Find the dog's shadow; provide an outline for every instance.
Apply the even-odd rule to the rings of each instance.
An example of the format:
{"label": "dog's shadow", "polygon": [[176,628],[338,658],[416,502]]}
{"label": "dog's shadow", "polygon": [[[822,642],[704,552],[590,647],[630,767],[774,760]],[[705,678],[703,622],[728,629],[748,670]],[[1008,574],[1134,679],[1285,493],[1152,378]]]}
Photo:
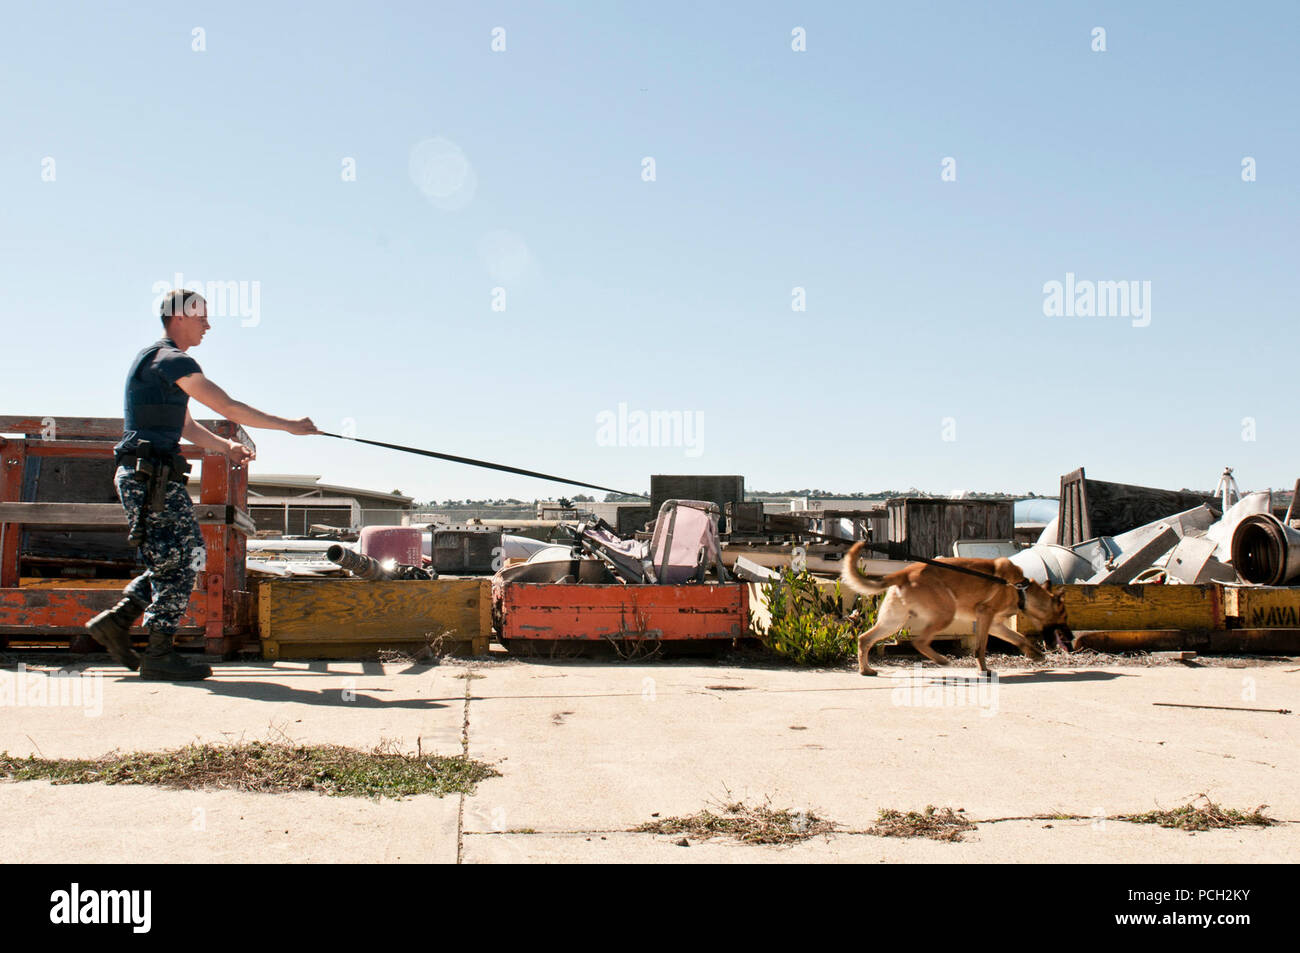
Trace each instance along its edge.
{"label": "dog's shadow", "polygon": [[1085,670],[1048,670],[996,672],[997,680],[975,674],[965,676],[953,674],[942,674],[934,669],[920,673],[929,678],[931,683],[947,686],[962,687],[1007,683],[1018,684],[1089,682],[1110,680],[1122,677],[1130,677],[1129,673]]}

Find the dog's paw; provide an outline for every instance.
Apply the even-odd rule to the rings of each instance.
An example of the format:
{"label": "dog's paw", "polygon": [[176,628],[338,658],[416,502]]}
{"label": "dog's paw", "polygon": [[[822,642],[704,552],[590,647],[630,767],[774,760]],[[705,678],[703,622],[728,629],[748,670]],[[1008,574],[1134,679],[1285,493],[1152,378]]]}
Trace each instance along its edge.
{"label": "dog's paw", "polygon": [[862,676],[875,676],[879,673],[876,670],[869,668],[864,669],[860,668],[858,673]]}

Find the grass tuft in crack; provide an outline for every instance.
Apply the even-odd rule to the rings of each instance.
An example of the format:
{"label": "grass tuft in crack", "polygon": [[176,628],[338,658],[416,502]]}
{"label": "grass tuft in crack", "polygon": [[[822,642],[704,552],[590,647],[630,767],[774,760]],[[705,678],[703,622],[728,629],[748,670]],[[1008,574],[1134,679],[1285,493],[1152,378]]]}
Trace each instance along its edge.
{"label": "grass tuft in crack", "polygon": [[976,824],[949,808],[937,809],[932,805],[928,805],[923,812],[910,811],[905,813],[890,809],[883,809],[879,811],[877,824],[866,831],[870,834],[888,837],[922,837],[951,842],[960,842],[964,831],[976,829]]}
{"label": "grass tuft in crack", "polygon": [[798,842],[818,835],[831,834],[838,825],[811,812],[772,809],[769,802],[754,807],[739,801],[721,806],[717,813],[706,809],[690,816],[666,818],[640,825],[633,831],[661,834],[680,834],[694,836],[701,840],[722,835],[747,844],[776,845]]}
{"label": "grass tuft in crack", "polygon": [[383,744],[370,753],[335,745],[303,746],[254,742],[234,745],[200,744],[162,752],[113,753],[94,759],[15,758],[0,752],[0,777],[18,781],[43,779],[55,784],[151,784],[174,789],[227,789],[266,793],[312,791],[331,796],[398,798],[416,794],[472,794],[477,782],[500,774],[488,765],[463,756],[407,755]]}

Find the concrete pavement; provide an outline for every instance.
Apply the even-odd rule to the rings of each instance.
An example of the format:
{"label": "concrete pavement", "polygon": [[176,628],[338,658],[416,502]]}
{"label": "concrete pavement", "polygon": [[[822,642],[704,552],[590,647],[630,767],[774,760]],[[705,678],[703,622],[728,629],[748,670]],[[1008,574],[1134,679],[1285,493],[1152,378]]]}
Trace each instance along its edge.
{"label": "concrete pavement", "polygon": [[[1300,824],[1195,834],[1100,819],[1109,815],[1175,807],[1202,793],[1231,808],[1268,804],[1273,817],[1300,821],[1300,715],[1156,706],[1154,702],[1300,710],[1300,662],[1033,669],[1005,670],[995,684],[977,682],[972,668],[914,670],[910,662],[887,661],[879,678],[722,661],[604,662],[568,659],[449,662],[432,666],[331,661],[221,664],[208,682],[186,685],[146,683],[106,664],[79,669],[99,681],[101,697],[75,705],[13,704],[0,709],[0,750],[65,757],[172,747],[191,741],[282,740],[370,748],[381,741],[446,754],[467,751],[500,770],[471,796],[376,802],[318,796],[164,791],[139,787],[0,783],[0,861],[642,861],[1116,861],[1159,858],[1171,862],[1289,860],[1300,858]],[[840,824],[843,832],[782,849],[742,845],[626,832],[641,823],[741,799],[814,812]],[[1085,815],[1085,820],[1008,820],[982,824],[960,844],[862,835],[881,809],[920,810],[928,804],[961,808],[974,820],[1061,813]],[[11,660],[0,677],[19,678]],[[26,672],[29,684],[51,674]]]}

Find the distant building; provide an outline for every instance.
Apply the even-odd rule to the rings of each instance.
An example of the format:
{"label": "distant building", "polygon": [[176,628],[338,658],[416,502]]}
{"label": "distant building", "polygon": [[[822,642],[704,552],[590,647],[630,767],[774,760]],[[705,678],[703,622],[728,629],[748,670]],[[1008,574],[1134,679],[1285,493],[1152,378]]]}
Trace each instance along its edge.
{"label": "distant building", "polygon": [[[248,509],[261,534],[308,535],[312,526],[326,526],[354,532],[371,525],[401,525],[413,508],[414,498],[395,493],[320,483],[320,475],[278,474],[249,474]],[[191,492],[197,491],[197,480],[191,480]]]}

